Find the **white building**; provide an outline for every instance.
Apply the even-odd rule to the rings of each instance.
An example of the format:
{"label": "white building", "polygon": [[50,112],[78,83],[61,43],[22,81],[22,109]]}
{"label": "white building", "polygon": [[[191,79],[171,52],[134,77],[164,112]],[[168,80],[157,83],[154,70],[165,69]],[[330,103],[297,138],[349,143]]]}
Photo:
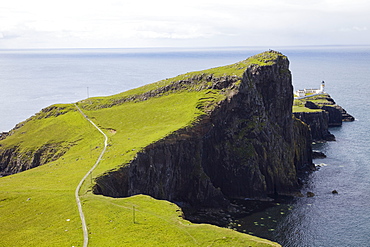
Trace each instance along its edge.
{"label": "white building", "polygon": [[325,93],[324,92],[325,87],[325,83],[323,80],[322,82],[319,89],[307,89],[299,90],[295,91],[295,95],[298,97],[304,97],[308,95],[317,94]]}

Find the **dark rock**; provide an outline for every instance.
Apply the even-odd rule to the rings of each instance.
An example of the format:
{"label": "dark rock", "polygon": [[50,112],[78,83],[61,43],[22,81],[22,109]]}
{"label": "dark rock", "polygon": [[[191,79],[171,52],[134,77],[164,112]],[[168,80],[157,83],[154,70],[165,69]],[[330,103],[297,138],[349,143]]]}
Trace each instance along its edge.
{"label": "dark rock", "polygon": [[[327,94],[325,94],[324,98],[331,103],[325,105],[336,109],[341,115],[342,122],[347,122],[354,121],[355,119],[354,117],[347,113],[345,109],[335,103],[335,101]],[[332,115],[333,119],[330,119],[330,125],[332,122],[334,127],[336,123],[339,124],[339,118],[340,118],[338,113],[335,113]]]}
{"label": "dark rock", "polygon": [[311,131],[312,139],[315,142],[328,141],[335,141],[335,136],[330,133],[328,129],[329,127],[329,113],[325,111],[321,111],[317,112],[295,112],[294,115],[297,118],[301,120],[305,123],[309,125]]}
{"label": "dark rock", "polygon": [[[227,99],[219,103],[218,107],[211,112],[192,127],[182,129],[147,147],[143,151],[139,152],[134,160],[119,170],[110,172],[101,177],[97,178],[93,193],[116,197],[123,197],[142,193],[150,195],[156,198],[169,200],[184,205],[190,205],[194,207],[228,207],[230,198],[257,198],[266,197],[270,194],[296,194],[300,186],[298,179],[298,171],[315,169],[312,161],[311,136],[307,125],[298,120],[292,119],[292,103],[293,99],[291,77],[288,60],[281,55],[273,65],[265,66],[254,65],[247,68],[239,85],[218,79],[213,76],[211,80],[217,83],[212,87],[221,88],[229,93]],[[204,80],[210,80],[210,77],[204,76]]]}
{"label": "dark rock", "polygon": [[342,121],[345,122],[350,122],[355,121],[355,118],[351,115],[347,113],[347,111],[340,106],[337,105],[336,108],[341,112],[342,116]]}
{"label": "dark rock", "polygon": [[315,170],[315,168],[312,164],[312,140],[310,131],[309,126],[302,121],[296,118],[292,118],[294,119],[293,125],[294,141],[294,163],[296,167],[296,173],[300,176],[306,172]]}
{"label": "dark rock", "polygon": [[66,153],[69,148],[68,146],[65,146],[59,143],[54,143],[52,144],[46,144],[38,148],[36,146],[34,150],[30,150],[26,153],[20,152],[18,147],[14,147],[9,149],[0,150],[0,175],[5,176],[13,174],[33,168],[47,163],[56,160]]}
{"label": "dark rock", "polygon": [[307,197],[313,197],[316,195],[312,192],[308,192],[306,193]]}
{"label": "dark rock", "polygon": [[333,190],[332,193],[333,194],[338,194],[337,190]]}
{"label": "dark rock", "polygon": [[0,140],[1,140],[5,139],[8,135],[9,137],[9,132],[1,132],[0,135]]}
{"label": "dark rock", "polygon": [[328,157],[322,152],[318,151],[313,151],[312,154],[312,158],[315,159],[320,159]]}
{"label": "dark rock", "polygon": [[307,101],[305,104],[305,107],[311,109],[320,109],[320,107],[311,101]]}
{"label": "dark rock", "polygon": [[342,124],[342,115],[341,113],[335,105],[333,106],[329,105],[325,105],[324,107],[323,105],[321,109],[325,110],[328,114],[328,127],[334,127],[341,126]]}

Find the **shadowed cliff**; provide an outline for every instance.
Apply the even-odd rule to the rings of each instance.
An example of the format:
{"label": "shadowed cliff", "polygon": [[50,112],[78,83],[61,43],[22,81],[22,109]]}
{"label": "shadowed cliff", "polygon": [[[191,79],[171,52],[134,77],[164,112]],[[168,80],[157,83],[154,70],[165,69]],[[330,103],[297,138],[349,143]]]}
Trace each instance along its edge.
{"label": "shadowed cliff", "polygon": [[[228,206],[230,198],[263,198],[270,194],[281,195],[292,195],[299,190],[298,175],[299,171],[312,169],[311,148],[311,138],[308,126],[292,117],[293,91],[288,59],[278,52],[270,51],[251,57],[256,61],[247,66],[239,81],[230,75],[219,77],[212,75],[194,77],[186,82],[197,84],[201,82],[211,88],[219,88],[227,97],[221,101],[192,125],[179,130],[160,140],[146,147],[129,163],[114,171],[108,172],[96,179],[94,193],[117,197],[123,197],[139,194],[147,194],[156,198],[169,200],[184,205],[210,207],[219,207]],[[171,85],[165,87],[175,90],[179,83],[175,82]]]}

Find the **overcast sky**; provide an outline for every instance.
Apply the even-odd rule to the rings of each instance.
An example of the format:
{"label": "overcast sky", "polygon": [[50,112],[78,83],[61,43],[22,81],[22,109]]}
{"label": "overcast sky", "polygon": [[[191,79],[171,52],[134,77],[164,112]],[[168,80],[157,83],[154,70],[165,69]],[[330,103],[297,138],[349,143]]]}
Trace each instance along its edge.
{"label": "overcast sky", "polygon": [[169,0],[62,0],[9,0],[0,2],[0,49],[13,48],[83,48],[170,47],[250,46],[330,45],[370,45],[370,0],[221,0],[185,0],[181,1]]}

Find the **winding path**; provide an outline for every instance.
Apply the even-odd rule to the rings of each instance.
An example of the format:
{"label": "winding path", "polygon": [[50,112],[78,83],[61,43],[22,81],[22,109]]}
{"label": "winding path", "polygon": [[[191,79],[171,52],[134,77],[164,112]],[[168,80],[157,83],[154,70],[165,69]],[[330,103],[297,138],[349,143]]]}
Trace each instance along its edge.
{"label": "winding path", "polygon": [[89,121],[104,137],[105,138],[104,143],[104,147],[94,166],[89,170],[81,180],[78,185],[75,191],[75,197],[79,212],[81,220],[83,232],[84,241],[83,243],[83,247],[87,247],[88,245],[88,231],[84,214],[82,208],[81,200],[80,199],[79,192],[81,188],[83,183],[86,179],[92,172],[97,166],[101,160],[106,150],[108,143],[108,138],[106,134],[93,122],[87,117],[77,105],[78,104],[74,104],[75,106],[85,119]]}
{"label": "winding path", "polygon": [[322,93],[318,93],[305,96],[299,97],[294,97],[294,99],[302,99],[311,97],[323,94],[325,94],[325,92],[320,92]]}

